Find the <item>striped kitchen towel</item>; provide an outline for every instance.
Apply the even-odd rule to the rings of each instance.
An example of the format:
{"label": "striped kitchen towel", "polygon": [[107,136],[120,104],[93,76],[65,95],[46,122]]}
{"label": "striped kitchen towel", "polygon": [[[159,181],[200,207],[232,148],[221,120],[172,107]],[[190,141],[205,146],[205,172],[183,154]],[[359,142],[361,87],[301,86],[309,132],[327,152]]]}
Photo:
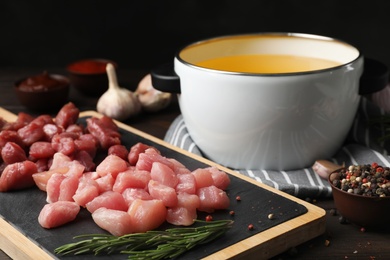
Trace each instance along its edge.
{"label": "striped kitchen towel", "polygon": [[[385,132],[385,126],[382,124],[372,124],[372,118],[378,118],[386,113],[380,108],[366,98],[362,98],[352,127],[344,144],[338,152],[331,158],[318,158],[321,159],[326,159],[340,165],[344,164],[347,166],[353,164],[365,164],[375,162],[383,166],[390,166],[390,159],[387,152],[390,148],[390,142],[378,141],[379,137],[383,136]],[[300,198],[307,198],[330,197],[332,194],[330,186],[327,180],[321,178],[313,171],[311,167],[292,171],[274,171],[254,169],[250,170],[234,169],[234,170],[265,184]],[[202,155],[201,151],[193,141],[187,130],[182,116],[180,114],[174,121],[166,133],[164,140],[171,144],[198,155]]]}

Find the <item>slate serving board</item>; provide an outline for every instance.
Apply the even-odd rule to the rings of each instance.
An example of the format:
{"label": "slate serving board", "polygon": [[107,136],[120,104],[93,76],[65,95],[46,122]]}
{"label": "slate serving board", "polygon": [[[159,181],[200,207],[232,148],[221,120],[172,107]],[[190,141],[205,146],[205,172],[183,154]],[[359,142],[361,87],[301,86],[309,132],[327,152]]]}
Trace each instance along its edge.
{"label": "slate serving board", "polygon": [[[205,159],[189,153],[121,123],[117,122],[120,127],[123,144],[129,147],[140,141],[158,148],[164,156],[177,159],[191,170],[202,167],[214,165],[230,174],[231,182],[227,192],[231,202],[229,209],[212,213],[213,219],[234,219],[233,227],[222,237],[206,245],[201,246],[181,256],[180,259],[199,259],[204,258],[213,259],[242,258],[268,258],[284,251],[323,233],[325,229],[324,210],[282,192],[273,189]],[[40,211],[46,202],[46,194],[36,188],[24,190],[0,193],[0,248],[15,259],[22,255],[34,259],[34,254],[50,259],[126,259],[126,255],[95,256],[87,255],[66,257],[52,254],[55,248],[66,243],[74,242],[73,237],[80,234],[105,233],[92,220],[90,213],[83,208],[75,221],[61,227],[48,230],[43,228],[38,224],[37,219]],[[93,116],[102,116],[92,110],[80,114],[80,122],[84,123],[86,118]],[[10,121],[16,116],[0,108],[0,116]],[[207,214],[201,212],[197,218],[204,219]],[[165,223],[160,229],[165,229],[173,226]],[[249,223],[254,225],[254,230],[248,230]],[[234,216],[229,214],[230,209],[236,212]],[[268,218],[269,213],[274,215],[273,219]],[[240,196],[241,200],[237,201],[235,196]],[[15,237],[23,242],[14,241]]]}

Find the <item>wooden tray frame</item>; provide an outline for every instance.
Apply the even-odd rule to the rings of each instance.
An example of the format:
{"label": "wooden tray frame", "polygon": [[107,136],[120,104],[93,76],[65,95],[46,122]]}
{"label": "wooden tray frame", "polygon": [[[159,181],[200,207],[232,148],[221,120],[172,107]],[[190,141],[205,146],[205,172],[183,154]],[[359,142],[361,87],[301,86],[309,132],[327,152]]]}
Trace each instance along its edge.
{"label": "wooden tray frame", "polygon": [[[306,207],[308,212],[302,215],[282,223],[250,237],[204,258],[209,260],[230,259],[267,259],[318,236],[324,233],[326,227],[325,216],[326,212],[321,208],[281,191],[275,189],[213,162],[172,145],[160,139],[117,121],[118,126],[141,137],[197,160],[209,165],[215,166],[228,173],[262,188],[296,202]],[[51,255],[38,245],[20,232],[10,223],[6,220],[0,217],[0,249],[2,250],[13,259],[53,259]],[[15,121],[16,115],[0,107],[0,116],[8,121]],[[80,113],[80,117],[94,116],[95,117],[103,116],[95,111],[85,111]]]}

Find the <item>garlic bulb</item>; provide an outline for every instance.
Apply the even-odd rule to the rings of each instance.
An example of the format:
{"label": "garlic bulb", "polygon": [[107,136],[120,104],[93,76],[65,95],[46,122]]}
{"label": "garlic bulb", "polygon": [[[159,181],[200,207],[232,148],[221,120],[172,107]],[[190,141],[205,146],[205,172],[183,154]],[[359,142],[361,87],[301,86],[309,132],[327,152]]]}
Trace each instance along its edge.
{"label": "garlic bulb", "polygon": [[134,93],[127,89],[122,88],[118,85],[117,78],[114,66],[109,62],[106,67],[106,70],[109,81],[109,87],[107,91],[100,97],[97,103],[97,110],[98,112],[117,120],[124,120],[129,118],[139,113],[141,109],[141,105],[135,93]]}
{"label": "garlic bulb", "polygon": [[150,112],[156,112],[163,109],[169,105],[171,101],[172,93],[162,92],[156,89],[152,86],[151,75],[147,74],[139,83],[137,88],[135,92],[137,94],[143,110]]}

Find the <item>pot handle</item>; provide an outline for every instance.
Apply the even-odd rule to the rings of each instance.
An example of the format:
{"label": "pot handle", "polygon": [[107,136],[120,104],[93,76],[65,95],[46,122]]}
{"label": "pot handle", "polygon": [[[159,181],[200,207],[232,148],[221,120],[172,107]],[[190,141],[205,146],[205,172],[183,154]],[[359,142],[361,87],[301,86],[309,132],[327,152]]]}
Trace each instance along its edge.
{"label": "pot handle", "polygon": [[[389,72],[388,67],[384,64],[376,60],[370,58],[364,57],[364,70],[360,80],[359,95],[366,95],[374,93],[379,91],[385,88],[389,81]],[[180,84],[180,78],[175,72],[173,67],[173,63],[168,63],[160,66],[156,68],[151,71],[152,85],[154,88],[163,92],[177,93],[181,93]]]}
{"label": "pot handle", "polygon": [[181,93],[180,86],[180,80],[179,76],[175,73],[173,63],[168,63],[160,66],[156,68],[151,71],[152,85],[154,88],[163,92],[177,93]]}
{"label": "pot handle", "polygon": [[385,88],[389,81],[389,71],[387,66],[381,62],[370,58],[364,57],[364,70],[362,75],[360,79],[359,94],[362,95],[366,95],[374,93],[379,91]]}

